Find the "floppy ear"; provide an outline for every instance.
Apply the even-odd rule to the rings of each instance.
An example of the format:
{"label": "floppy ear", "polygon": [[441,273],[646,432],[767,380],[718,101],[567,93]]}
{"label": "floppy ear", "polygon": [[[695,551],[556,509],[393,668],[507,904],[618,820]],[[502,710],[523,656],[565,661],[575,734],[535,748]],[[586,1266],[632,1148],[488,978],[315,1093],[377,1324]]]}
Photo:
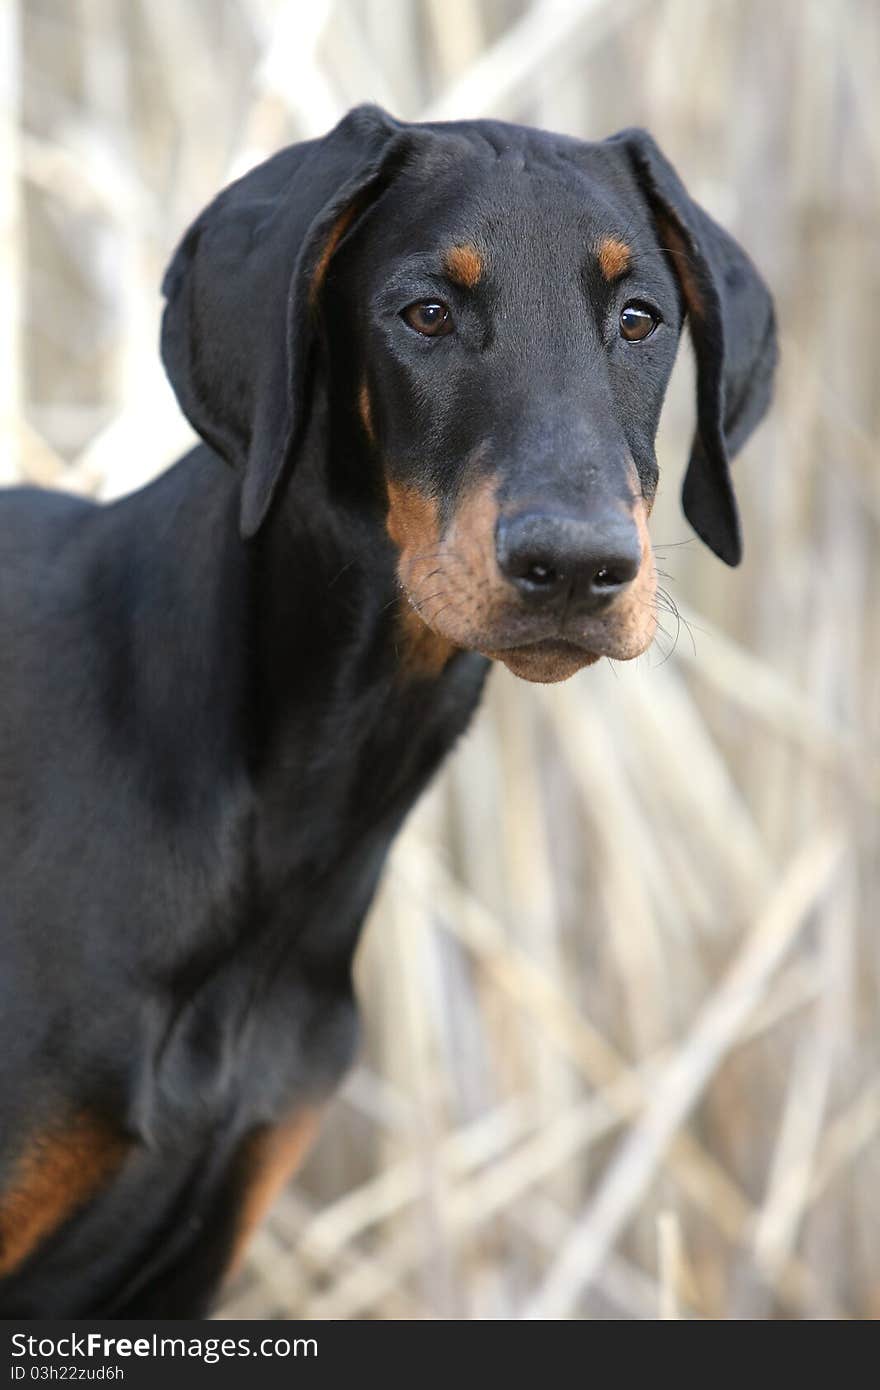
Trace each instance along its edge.
{"label": "floppy ear", "polygon": [[697,533],[720,558],[732,566],[739,563],[742,553],[740,521],[728,463],[758,423],[769,405],[777,348],[773,303],[765,284],[743,249],[690,198],[675,171],[645,130],[627,130],[611,139],[623,145],[639,184],[653,212],[662,244],[678,277],[687,312],[697,365],[697,426],[682,493],[684,512]]}
{"label": "floppy ear", "polygon": [[352,111],[324,139],[290,147],[253,170],[218,195],[187,232],[166,273],[162,288],[167,300],[162,323],[161,358],[185,414],[199,435],[243,474],[240,527],[245,540],[254,537],[266,519],[307,425],[317,294],[334,251],[366,207],[379,194],[395,162],[404,157],[404,129],[377,107],[360,107]]}

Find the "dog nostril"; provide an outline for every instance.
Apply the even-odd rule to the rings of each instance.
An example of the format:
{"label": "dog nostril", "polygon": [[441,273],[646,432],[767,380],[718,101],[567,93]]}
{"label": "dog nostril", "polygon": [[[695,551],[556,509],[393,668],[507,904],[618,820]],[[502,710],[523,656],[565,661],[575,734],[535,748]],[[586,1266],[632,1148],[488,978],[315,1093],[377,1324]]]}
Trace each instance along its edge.
{"label": "dog nostril", "polygon": [[593,587],[599,589],[619,588],[631,579],[632,575],[628,573],[624,574],[619,568],[605,565],[598,569],[593,576]]}
{"label": "dog nostril", "polygon": [[526,570],[523,577],[530,582],[538,586],[554,584],[559,580],[560,576],[557,570],[550,566],[539,562],[533,562]]}

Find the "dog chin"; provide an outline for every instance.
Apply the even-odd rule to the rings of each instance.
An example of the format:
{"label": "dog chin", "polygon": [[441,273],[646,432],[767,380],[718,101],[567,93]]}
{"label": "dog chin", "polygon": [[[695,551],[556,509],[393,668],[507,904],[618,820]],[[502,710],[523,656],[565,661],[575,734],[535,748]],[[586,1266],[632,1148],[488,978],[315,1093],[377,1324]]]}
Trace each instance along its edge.
{"label": "dog chin", "polygon": [[503,663],[517,677],[535,683],[557,683],[567,679],[585,666],[593,664],[600,659],[601,654],[588,651],[572,643],[561,640],[546,640],[526,645],[484,652],[489,658]]}

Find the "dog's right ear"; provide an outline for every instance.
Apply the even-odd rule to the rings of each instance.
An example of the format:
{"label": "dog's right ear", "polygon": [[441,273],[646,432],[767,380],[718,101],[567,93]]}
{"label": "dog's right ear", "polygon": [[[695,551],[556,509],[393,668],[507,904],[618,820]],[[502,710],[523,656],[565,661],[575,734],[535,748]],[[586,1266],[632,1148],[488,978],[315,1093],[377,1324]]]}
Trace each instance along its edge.
{"label": "dog's right ear", "polygon": [[241,535],[248,540],[262,527],[292,463],[308,417],[315,311],[320,288],[334,252],[404,159],[409,145],[405,129],[376,106],[353,109],[324,139],[290,147],[248,173],[218,195],[187,232],[166,273],[162,288],[168,302],[163,316],[161,346],[163,362],[184,413],[200,436],[242,473]]}

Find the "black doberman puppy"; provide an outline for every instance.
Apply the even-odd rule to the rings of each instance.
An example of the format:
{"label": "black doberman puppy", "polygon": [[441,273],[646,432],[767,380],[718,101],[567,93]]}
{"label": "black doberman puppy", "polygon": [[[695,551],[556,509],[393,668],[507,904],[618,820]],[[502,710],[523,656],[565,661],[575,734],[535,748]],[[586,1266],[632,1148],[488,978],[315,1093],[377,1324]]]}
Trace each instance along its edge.
{"label": "black doberman puppy", "polygon": [[106,507],[26,488],[6,493],[0,507],[0,951],[0,1313],[6,1316],[185,1316],[203,1312],[250,1229],[308,1144],[320,1105],[348,1066],[357,1033],[349,970],[359,930],[396,829],[477,706],[490,658],[533,681],[560,680],[603,655],[630,659],[648,647],[655,628],[654,569],[646,525],[658,477],[652,441],[686,315],[697,360],[697,432],[684,489],[685,512],[700,535],[729,564],[740,559],[740,532],[727,461],[766,409],[776,350],[771,298],[744,252],[693,202],[650,136],[634,130],[594,144],[496,122],[402,125],[375,108],[357,109],[323,139],[286,149],[221,193],[187,233],[166,275],[162,354],[183,409],[204,442],[144,490]]}

